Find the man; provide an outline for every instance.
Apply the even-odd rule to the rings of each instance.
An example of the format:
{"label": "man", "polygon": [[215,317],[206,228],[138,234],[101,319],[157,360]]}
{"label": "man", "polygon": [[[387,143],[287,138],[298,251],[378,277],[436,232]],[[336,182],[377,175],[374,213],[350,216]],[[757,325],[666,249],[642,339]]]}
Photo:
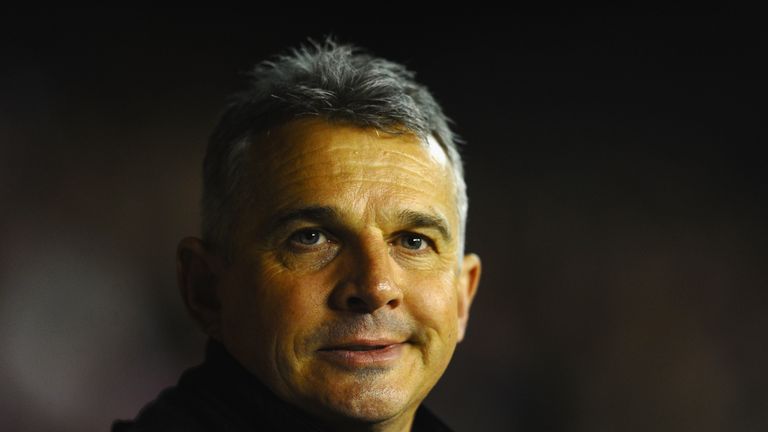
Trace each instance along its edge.
{"label": "man", "polygon": [[256,66],[249,89],[235,98],[212,135],[204,164],[202,239],[185,238],[178,247],[178,281],[187,309],[210,338],[205,363],[184,373],[177,386],[166,390],[131,422],[116,422],[112,431],[176,431],[339,430],[414,431],[449,430],[420,404],[447,367],[457,342],[463,338],[480,273],[479,257],[463,253],[467,201],[461,161],[445,116],[426,88],[413,81],[413,74],[399,65],[326,40]]}

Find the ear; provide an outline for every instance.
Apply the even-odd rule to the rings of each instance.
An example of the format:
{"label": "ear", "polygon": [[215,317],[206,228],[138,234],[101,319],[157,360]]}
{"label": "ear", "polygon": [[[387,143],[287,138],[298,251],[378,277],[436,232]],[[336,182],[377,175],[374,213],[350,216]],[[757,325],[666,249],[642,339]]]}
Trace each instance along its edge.
{"label": "ear", "polygon": [[464,337],[468,321],[470,307],[476,293],[481,273],[481,265],[480,258],[475,254],[468,254],[464,256],[459,276],[458,299],[458,326],[457,341],[461,342]]}
{"label": "ear", "polygon": [[189,237],[180,241],[177,250],[177,283],[187,310],[207,335],[215,338],[219,330],[221,304],[219,296],[218,288],[223,261],[208,251],[201,240],[197,238]]}

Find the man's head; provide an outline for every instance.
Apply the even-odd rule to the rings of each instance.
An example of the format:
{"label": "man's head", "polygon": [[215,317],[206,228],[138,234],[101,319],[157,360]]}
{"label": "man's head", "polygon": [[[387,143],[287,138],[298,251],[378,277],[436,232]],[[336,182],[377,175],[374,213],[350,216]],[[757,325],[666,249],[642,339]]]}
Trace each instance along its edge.
{"label": "man's head", "polygon": [[223,343],[233,356],[282,399],[337,427],[357,424],[402,427],[410,422],[417,407],[445,370],[457,342],[461,340],[479,276],[479,258],[463,254],[466,195],[460,159],[445,117],[427,89],[413,81],[413,74],[396,64],[357,53],[352,48],[327,42],[257,66],[250,89],[235,99],[211,138],[204,167],[203,240],[187,238],[179,246],[179,281],[187,306],[209,335]]}
{"label": "man's head", "polygon": [[257,134],[296,118],[321,118],[334,123],[346,123],[396,134],[411,133],[424,140],[435,139],[448,156],[456,179],[456,200],[461,222],[462,246],[467,212],[467,198],[461,157],[457,149],[456,138],[448,125],[449,121],[427,88],[413,80],[414,74],[401,65],[362,53],[352,46],[336,44],[329,40],[322,45],[314,44],[257,65],[251,74],[251,84],[247,90],[235,96],[211,137],[204,165],[204,185],[202,207],[202,233],[207,245],[229,255],[233,252],[232,227],[237,224],[239,208],[249,199],[249,191],[241,189],[240,184],[247,172],[243,164]]}

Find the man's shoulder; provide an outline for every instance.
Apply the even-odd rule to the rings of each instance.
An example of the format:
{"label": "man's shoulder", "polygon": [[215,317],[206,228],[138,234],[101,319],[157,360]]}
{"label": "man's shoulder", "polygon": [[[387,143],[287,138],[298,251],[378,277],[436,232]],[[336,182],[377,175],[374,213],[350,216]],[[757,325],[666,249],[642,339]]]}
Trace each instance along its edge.
{"label": "man's shoulder", "polygon": [[177,384],[161,391],[157,397],[142,408],[134,419],[129,421],[121,420],[115,421],[112,426],[112,432],[154,432],[158,431],[169,432],[181,431],[198,432],[217,430],[239,431],[247,428],[237,426],[238,418],[218,396],[216,389],[210,383],[217,378],[204,366],[198,366],[186,370],[181,376]]}
{"label": "man's shoulder", "polygon": [[112,432],[153,432],[158,431],[173,432],[178,431],[201,432],[206,430],[203,425],[207,423],[206,418],[206,410],[201,403],[178,386],[174,386],[163,390],[155,399],[144,406],[134,420],[116,420],[112,426]]}
{"label": "man's shoulder", "polygon": [[266,430],[311,431],[299,417],[293,415],[262,386],[233,363],[219,355],[214,355],[202,365],[186,370],[175,386],[163,390],[156,398],[141,409],[135,419],[114,421],[111,432],[174,432],[179,431],[192,432],[225,431],[233,432]]}
{"label": "man's shoulder", "polygon": [[412,430],[415,432],[452,432],[452,430],[441,420],[427,408],[422,404],[417,411],[415,416]]}

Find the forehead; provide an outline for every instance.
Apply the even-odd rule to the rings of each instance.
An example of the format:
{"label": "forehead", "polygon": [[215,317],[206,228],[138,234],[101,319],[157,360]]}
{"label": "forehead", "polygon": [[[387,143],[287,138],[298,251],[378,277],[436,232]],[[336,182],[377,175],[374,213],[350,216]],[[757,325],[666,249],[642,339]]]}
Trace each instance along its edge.
{"label": "forehead", "polygon": [[434,139],[423,140],[411,133],[389,134],[374,129],[310,119],[293,121],[264,133],[257,139],[248,159],[248,194],[253,194],[260,204],[274,211],[293,205],[310,205],[339,204],[344,207],[387,203],[393,207],[400,206],[440,207],[442,212],[451,213],[455,208],[455,190],[451,167],[445,152]]}
{"label": "forehead", "polygon": [[[266,131],[258,138],[254,151],[250,155],[250,162],[255,164],[253,168],[269,171],[307,156],[317,157],[330,156],[341,163],[357,159],[366,160],[373,158],[381,159],[405,157],[417,162],[433,164],[432,169],[439,171],[449,168],[448,159],[445,152],[433,137],[425,140],[410,132],[405,131],[397,134],[384,132],[374,128],[366,128],[344,123],[331,122],[318,119],[298,119]],[[345,159],[336,159],[342,155]]]}

